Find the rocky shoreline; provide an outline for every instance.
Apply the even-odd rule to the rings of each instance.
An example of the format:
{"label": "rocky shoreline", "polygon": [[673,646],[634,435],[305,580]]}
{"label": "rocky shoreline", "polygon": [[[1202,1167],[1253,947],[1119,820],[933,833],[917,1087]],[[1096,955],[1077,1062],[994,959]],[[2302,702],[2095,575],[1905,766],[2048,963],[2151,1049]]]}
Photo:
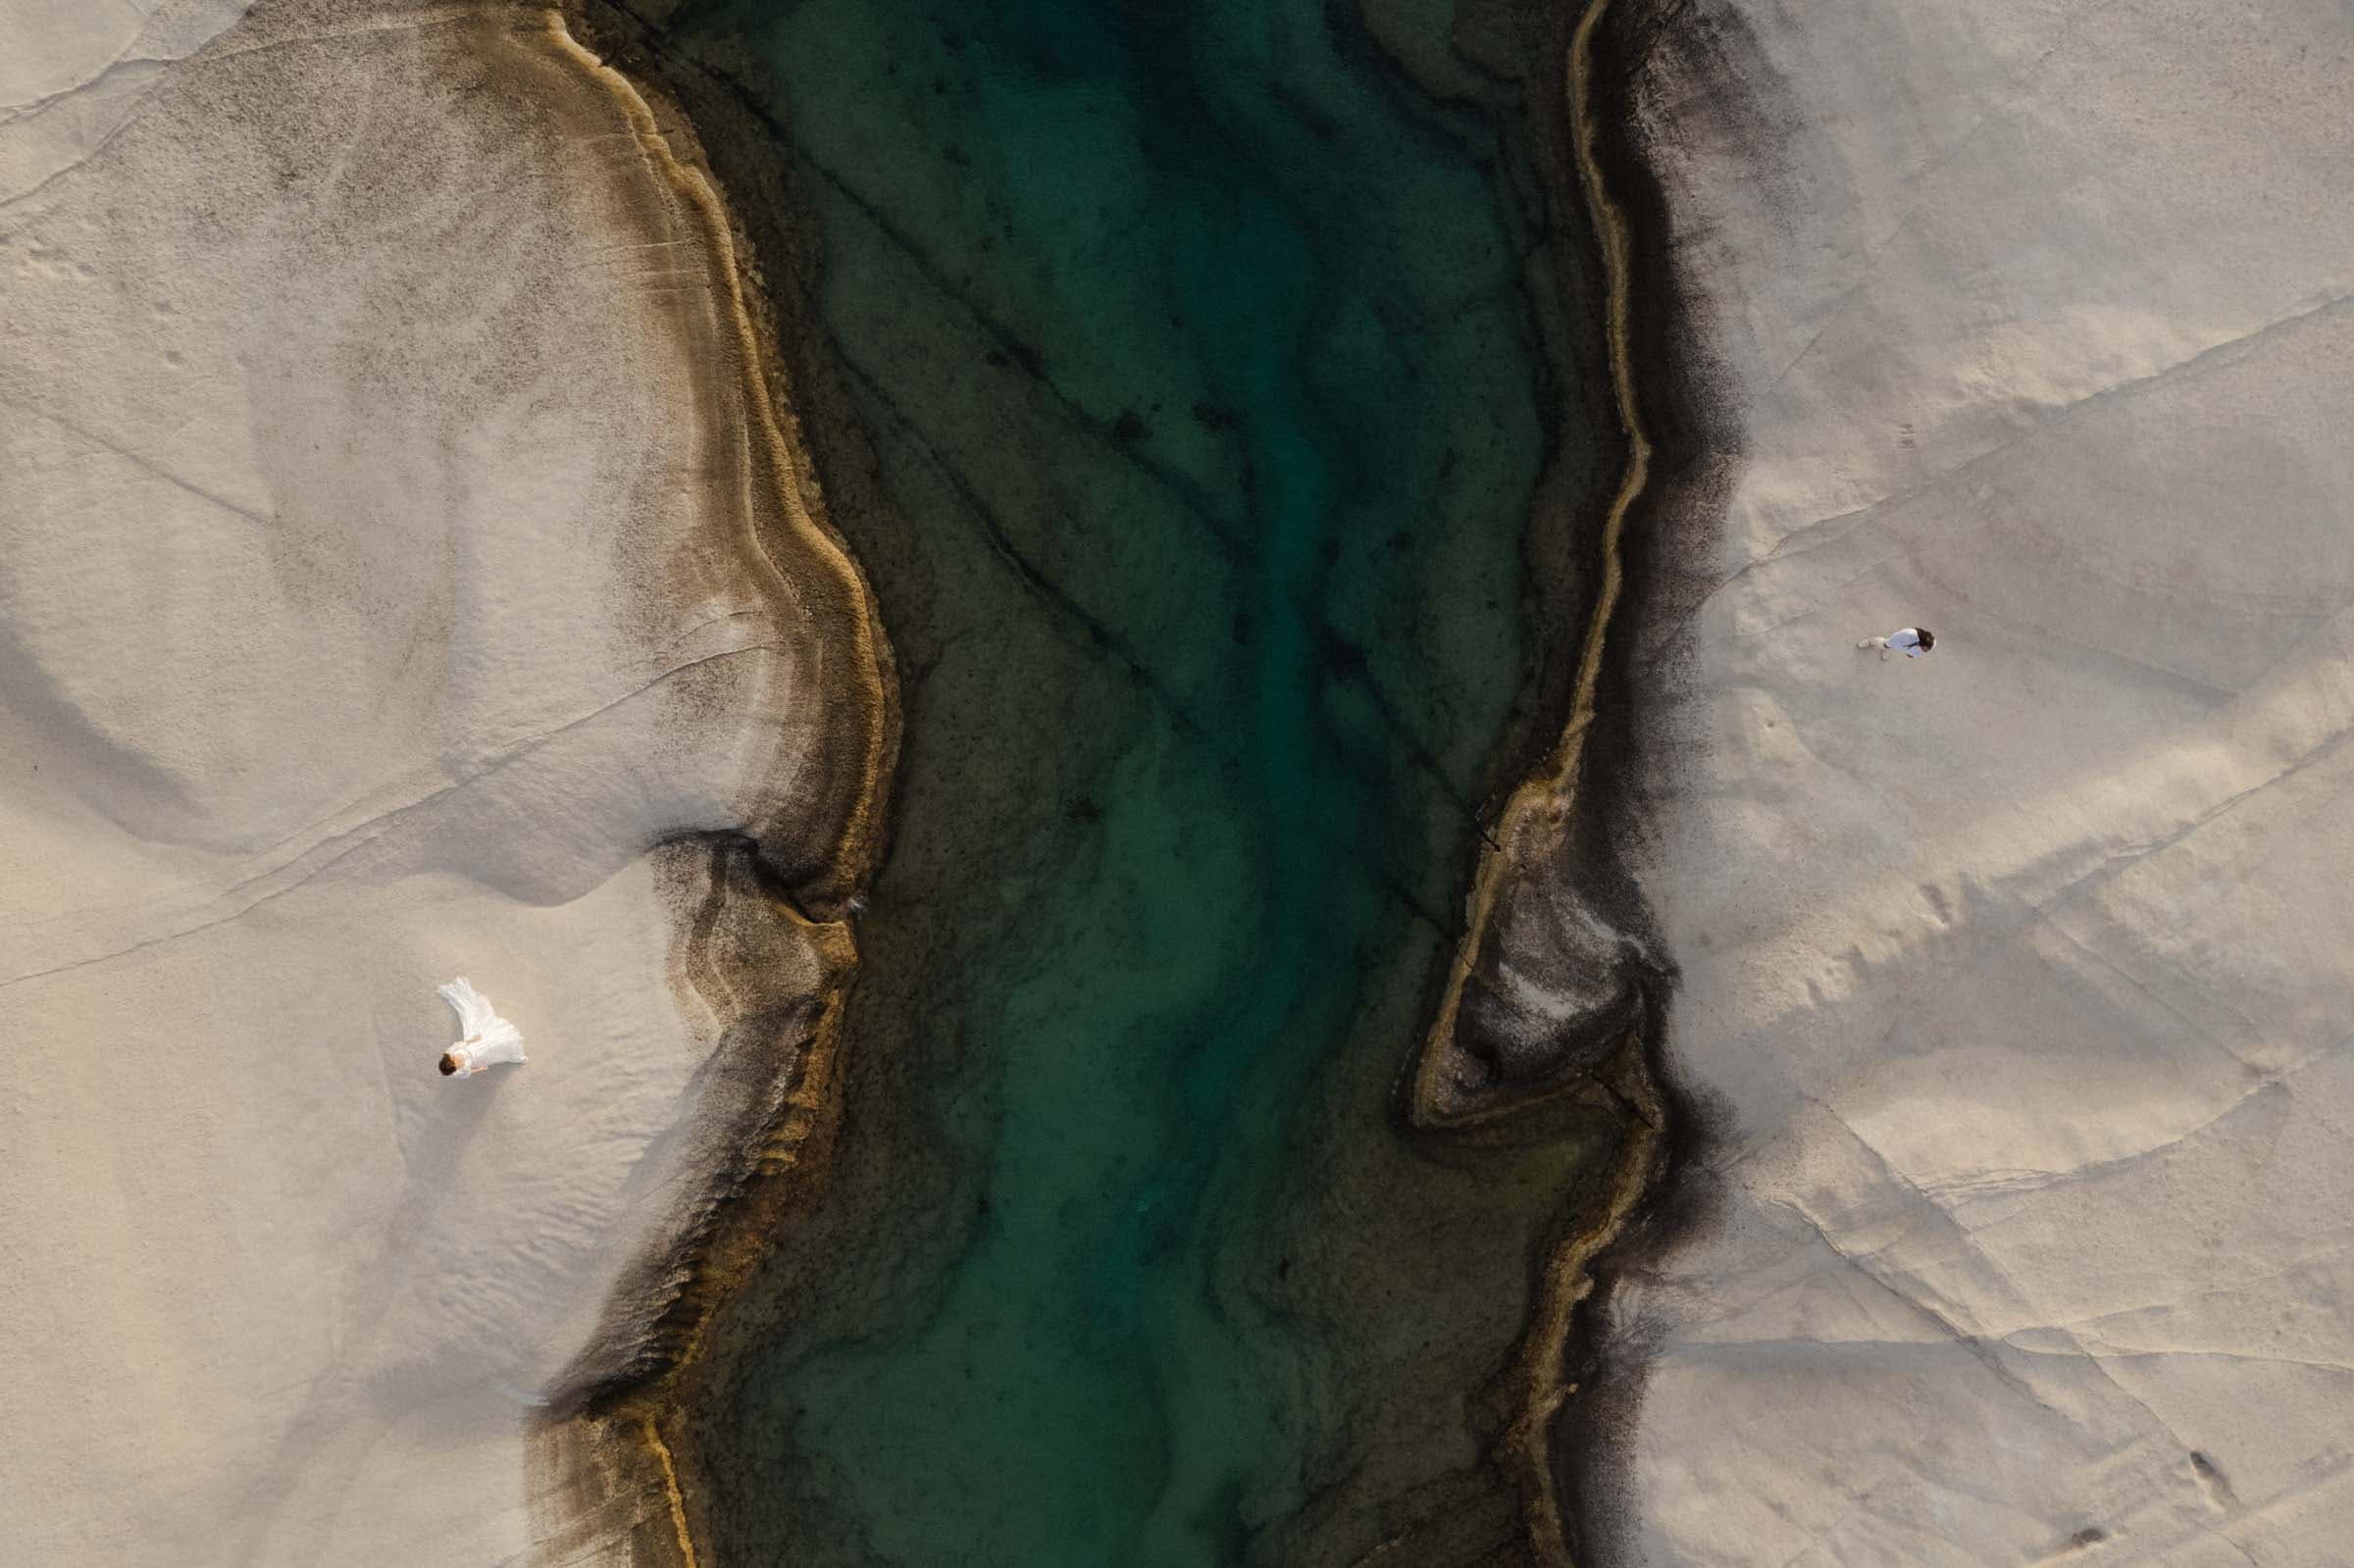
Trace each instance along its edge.
{"label": "rocky shoreline", "polygon": [[[563,1378],[533,1442],[538,1549],[564,1555],[616,1552],[641,1568],[697,1568],[696,1458],[685,1419],[707,1327],[765,1256],[775,1231],[823,1169],[839,1106],[836,1061],[845,995],[857,977],[854,919],[888,843],[887,807],[900,720],[889,643],[862,573],[828,518],[829,500],[808,451],[807,401],[793,386],[808,366],[808,337],[793,319],[794,293],[774,286],[751,258],[773,256],[790,268],[802,251],[773,234],[757,247],[720,193],[692,118],[671,106],[662,74],[633,55],[635,17],[605,0],[566,0],[560,8],[566,49],[610,84],[649,153],[667,160],[692,199],[736,313],[742,359],[757,387],[769,460],[796,522],[834,560],[854,601],[876,684],[856,707],[873,715],[860,807],[829,856],[813,862],[781,861],[758,829],[711,839],[709,888],[685,926],[673,963],[689,985],[736,1019],[733,1048],[752,1058],[690,1216],[657,1252],[638,1260],[616,1296],[607,1330]],[[822,956],[812,986],[775,942],[779,925]],[[846,695],[830,689],[819,699],[831,706]]]}

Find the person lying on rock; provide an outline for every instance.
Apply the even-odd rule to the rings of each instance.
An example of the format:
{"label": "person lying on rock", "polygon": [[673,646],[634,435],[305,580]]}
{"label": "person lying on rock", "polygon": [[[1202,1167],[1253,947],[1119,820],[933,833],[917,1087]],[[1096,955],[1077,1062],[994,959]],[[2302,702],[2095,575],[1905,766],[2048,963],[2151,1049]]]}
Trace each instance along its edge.
{"label": "person lying on rock", "polygon": [[497,1015],[488,1002],[463,976],[437,987],[437,992],[457,1013],[466,1037],[439,1058],[438,1068],[443,1076],[470,1077],[497,1064],[527,1062],[521,1034],[512,1023]]}
{"label": "person lying on rock", "polygon": [[1905,628],[1885,636],[1869,638],[1858,643],[1858,649],[1878,647],[1880,660],[1886,661],[1891,650],[1904,652],[1908,658],[1918,658],[1931,651],[1935,644],[1934,633],[1923,628]]}

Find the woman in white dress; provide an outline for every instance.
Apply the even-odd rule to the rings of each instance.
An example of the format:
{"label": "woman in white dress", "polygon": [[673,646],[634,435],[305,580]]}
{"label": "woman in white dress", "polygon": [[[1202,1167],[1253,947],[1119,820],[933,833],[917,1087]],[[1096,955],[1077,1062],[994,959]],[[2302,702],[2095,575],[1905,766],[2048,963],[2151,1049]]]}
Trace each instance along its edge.
{"label": "woman in white dress", "polygon": [[488,1001],[462,976],[437,987],[437,992],[457,1013],[466,1037],[439,1059],[439,1071],[445,1076],[469,1077],[502,1063],[524,1063],[523,1037],[513,1024],[496,1014]]}

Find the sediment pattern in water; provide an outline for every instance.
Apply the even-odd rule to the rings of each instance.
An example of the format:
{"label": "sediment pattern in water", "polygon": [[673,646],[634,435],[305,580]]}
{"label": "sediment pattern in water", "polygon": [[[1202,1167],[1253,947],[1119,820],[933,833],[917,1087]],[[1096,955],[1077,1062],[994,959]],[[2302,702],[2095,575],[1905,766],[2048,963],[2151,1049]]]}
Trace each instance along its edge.
{"label": "sediment pattern in water", "polygon": [[[688,6],[658,38],[683,97],[730,93],[766,146],[707,142],[738,200],[780,204],[750,225],[806,225],[823,248],[815,297],[832,387],[857,426],[815,437],[838,521],[876,582],[900,661],[907,724],[895,843],[859,936],[866,970],[847,1011],[831,1168],[776,1239],[776,1257],[711,1338],[690,1435],[704,1491],[694,1509],[725,1562],[1020,1564],[1509,1560],[1522,1549],[1524,1501],[1492,1449],[1516,1413],[1510,1368],[1544,1259],[1608,1167],[1615,1123],[1583,1111],[1477,1138],[1407,1131],[1397,1087],[1456,939],[1482,802],[1547,728],[1548,672],[1574,664],[1578,629],[1526,616],[1530,518],[1592,513],[1617,473],[1616,430],[1584,305],[1576,209],[1545,174],[1518,70],[1546,94],[1550,7],[1498,8],[1483,34],[1440,4],[1225,3],[1172,9],[1047,0],[981,8],[936,0],[807,0],[795,7]],[[1553,608],[1579,596],[1543,551]]]}

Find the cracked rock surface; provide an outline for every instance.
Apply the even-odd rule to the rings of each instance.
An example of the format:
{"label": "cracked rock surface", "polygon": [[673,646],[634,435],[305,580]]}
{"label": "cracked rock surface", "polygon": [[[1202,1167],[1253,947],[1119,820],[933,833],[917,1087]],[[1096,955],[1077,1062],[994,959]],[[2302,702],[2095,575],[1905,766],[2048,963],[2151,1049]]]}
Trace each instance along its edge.
{"label": "cracked rock surface", "polygon": [[[0,1022],[13,1087],[0,1117],[0,1320],[12,1403],[38,1416],[0,1489],[0,1559],[58,1564],[468,1564],[517,1560],[536,1537],[526,1431],[564,1374],[643,1314],[616,1286],[692,1202],[734,1110],[774,1077],[739,1014],[819,994],[833,962],[796,919],[775,918],[744,984],[690,929],[710,926],[723,846],[754,839],[787,895],[822,914],[847,886],[830,869],[868,775],[853,582],[819,560],[756,401],[722,253],[642,109],[533,9],[355,1],[209,8],[166,2],[142,22],[74,7],[14,7],[0,168]],[[464,1084],[435,1073],[454,1025],[434,985],[467,974],[526,1035],[530,1063]]]}
{"label": "cracked rock surface", "polygon": [[[1680,1180],[1694,1221],[1622,1273],[1602,1326],[1618,1391],[1599,1397],[1598,1468],[1583,1481],[1597,1564],[2324,1564],[2354,1535],[2354,1452],[2344,1420],[2354,1352],[2353,1184],[2354,758],[2354,119],[2345,109],[2354,29],[2342,5],[2295,2],[2249,18],[2191,3],[1787,6],[1710,0],[1658,30],[1631,79],[1638,144],[1663,184],[1675,278],[1714,371],[1703,394],[1723,426],[1665,524],[1698,588],[1646,620],[1659,816],[1638,869],[1681,981],[1668,1060],[1714,1135]],[[1855,643],[1909,624],[1935,630],[1932,657],[1881,663]]]}

